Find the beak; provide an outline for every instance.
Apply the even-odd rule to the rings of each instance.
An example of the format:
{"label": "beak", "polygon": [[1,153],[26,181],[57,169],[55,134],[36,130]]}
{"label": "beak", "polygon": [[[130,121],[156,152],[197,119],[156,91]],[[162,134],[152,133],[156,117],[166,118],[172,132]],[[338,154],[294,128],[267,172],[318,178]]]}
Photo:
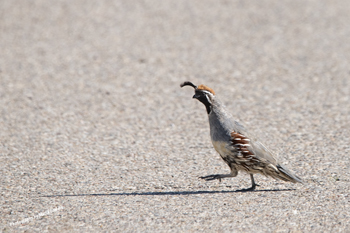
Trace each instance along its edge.
{"label": "beak", "polygon": [[194,96],[193,94],[193,98],[198,99],[199,96],[195,94]]}

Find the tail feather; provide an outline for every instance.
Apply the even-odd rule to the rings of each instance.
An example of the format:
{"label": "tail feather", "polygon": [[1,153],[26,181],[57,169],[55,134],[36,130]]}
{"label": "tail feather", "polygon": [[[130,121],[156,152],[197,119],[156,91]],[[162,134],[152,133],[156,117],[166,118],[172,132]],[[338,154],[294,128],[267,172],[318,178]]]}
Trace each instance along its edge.
{"label": "tail feather", "polygon": [[288,181],[295,183],[303,183],[302,179],[295,175],[287,169],[280,165],[277,165],[277,167],[280,173],[279,176],[280,174],[279,178],[283,180]]}

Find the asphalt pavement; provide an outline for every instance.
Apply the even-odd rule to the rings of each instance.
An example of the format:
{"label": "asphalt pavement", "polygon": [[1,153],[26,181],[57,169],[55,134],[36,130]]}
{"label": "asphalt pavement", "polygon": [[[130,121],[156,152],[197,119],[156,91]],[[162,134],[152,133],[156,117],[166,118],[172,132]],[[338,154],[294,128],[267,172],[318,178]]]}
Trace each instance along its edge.
{"label": "asphalt pavement", "polygon": [[[350,232],[350,116],[350,2],[346,0],[234,1],[227,0],[175,1],[136,1],[0,0],[0,207],[0,231],[9,232]],[[207,182],[197,177],[219,173],[229,173],[229,168],[214,150],[210,140],[207,116],[204,105],[193,99],[193,88],[179,88],[180,83],[186,80],[211,87],[233,115],[272,150],[276,152],[281,163],[304,180],[304,184],[293,184],[258,175],[254,177],[259,186],[254,192],[239,192],[250,185],[250,176],[241,172],[236,178]]]}

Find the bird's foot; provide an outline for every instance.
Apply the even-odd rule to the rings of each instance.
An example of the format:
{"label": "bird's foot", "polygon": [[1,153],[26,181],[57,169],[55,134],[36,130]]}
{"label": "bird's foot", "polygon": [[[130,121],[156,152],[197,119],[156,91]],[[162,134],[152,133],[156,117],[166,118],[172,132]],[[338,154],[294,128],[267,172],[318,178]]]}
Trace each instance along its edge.
{"label": "bird's foot", "polygon": [[251,187],[250,188],[237,190],[237,192],[245,192],[254,191],[256,188],[256,186],[261,186],[257,184],[256,184]]}
{"label": "bird's foot", "polygon": [[204,181],[209,181],[217,179],[219,179],[220,183],[221,182],[221,178],[223,178],[223,176],[219,174],[215,174],[217,175],[211,175],[199,177],[200,178],[206,180]]}

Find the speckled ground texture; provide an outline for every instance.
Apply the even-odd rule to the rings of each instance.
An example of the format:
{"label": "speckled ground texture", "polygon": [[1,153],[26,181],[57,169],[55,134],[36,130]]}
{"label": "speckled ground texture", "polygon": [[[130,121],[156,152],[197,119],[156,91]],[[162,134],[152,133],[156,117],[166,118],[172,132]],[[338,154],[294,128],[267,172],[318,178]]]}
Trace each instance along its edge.
{"label": "speckled ground texture", "polygon": [[[140,1],[38,1],[1,0],[0,5],[0,146],[1,203],[0,231],[7,232],[213,232],[350,232],[350,42],[350,1],[295,1],[220,1],[216,0]],[[293,184],[256,175],[256,182],[261,185],[253,192],[236,192],[251,185],[249,175],[241,173],[235,178],[209,182],[201,181],[200,176],[230,171],[212,147],[205,108],[201,103],[192,99],[193,89],[189,87],[180,88],[179,84],[186,80],[210,86],[235,117],[240,120],[272,150],[276,152],[281,163],[304,179],[305,184]]]}

